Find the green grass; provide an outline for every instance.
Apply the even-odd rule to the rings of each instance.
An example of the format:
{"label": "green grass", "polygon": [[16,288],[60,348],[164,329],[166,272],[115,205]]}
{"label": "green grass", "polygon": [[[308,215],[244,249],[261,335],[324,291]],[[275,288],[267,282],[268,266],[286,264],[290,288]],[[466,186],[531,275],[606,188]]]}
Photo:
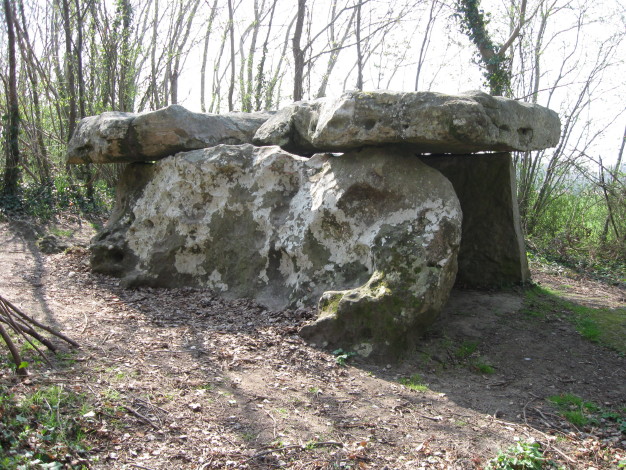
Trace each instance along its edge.
{"label": "green grass", "polygon": [[199,386],[198,389],[208,391],[206,392],[210,392],[214,390],[215,388],[216,387],[212,384],[207,383]]}
{"label": "green grass", "polygon": [[626,417],[618,412],[610,410],[606,410],[593,402],[584,400],[580,397],[571,393],[549,396],[548,400],[557,406],[558,410],[565,419],[577,427],[583,427],[591,424],[595,424],[599,423],[599,418],[616,422],[620,426],[626,423]]}
{"label": "green grass", "polygon": [[[598,191],[595,185],[589,182],[582,187],[578,186],[576,190],[561,193],[559,197],[550,200],[541,212],[529,237],[528,243],[533,249],[529,258],[531,262],[552,269],[562,270],[563,268],[600,279],[606,282],[626,285],[626,256],[623,243],[615,233],[611,226],[607,232],[603,231],[608,217],[607,205],[602,192]],[[623,234],[626,228],[626,208],[623,191],[617,189],[618,185],[609,191],[613,209],[612,214],[619,233]],[[623,185],[624,174],[619,176]]]}
{"label": "green grass", "polygon": [[256,440],[258,438],[258,434],[250,431],[246,431],[241,434],[242,439],[247,442],[251,442]]}
{"label": "green grass", "polygon": [[420,392],[424,392],[429,390],[427,385],[424,383],[423,379],[420,374],[414,374],[409,377],[400,378],[399,383],[405,386],[411,390]]}
{"label": "green grass", "polygon": [[85,441],[88,430],[87,423],[83,422],[82,416],[89,408],[84,396],[59,385],[52,385],[33,389],[25,394],[16,397],[6,386],[0,386],[0,468],[35,468],[29,465],[41,465],[37,468],[88,468],[80,464],[69,467],[64,466],[70,456],[72,460],[87,463],[87,446]]}
{"label": "green grass", "polygon": [[58,237],[69,237],[73,234],[72,230],[68,230],[60,229],[56,227],[51,227],[49,230],[50,233]]}
{"label": "green grass", "polygon": [[461,359],[465,359],[470,357],[478,348],[479,342],[475,341],[464,341],[456,350],[454,353],[457,358]]}
{"label": "green grass", "polygon": [[470,367],[476,372],[488,375],[495,373],[495,368],[491,365],[479,359],[480,360],[473,361],[471,362]]}
{"label": "green grass", "polygon": [[559,293],[542,287],[536,286],[525,291],[525,305],[523,312],[531,317],[544,318],[550,315],[556,315],[572,323],[580,334],[590,341],[601,344],[626,355],[626,308],[592,308],[561,298]]}

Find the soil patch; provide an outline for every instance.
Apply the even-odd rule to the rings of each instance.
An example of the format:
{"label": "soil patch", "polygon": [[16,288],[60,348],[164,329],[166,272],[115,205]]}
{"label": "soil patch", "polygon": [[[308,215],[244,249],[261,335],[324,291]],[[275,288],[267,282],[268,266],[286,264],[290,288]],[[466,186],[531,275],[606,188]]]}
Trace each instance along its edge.
{"label": "soil patch", "polygon": [[[84,394],[93,412],[81,417],[88,427],[91,450],[88,468],[143,469],[283,468],[304,469],[335,468],[409,469],[424,468],[481,468],[500,451],[520,441],[539,441],[546,456],[566,468],[615,468],[626,456],[626,435],[607,418],[579,428],[567,422],[547,397],[570,393],[610,411],[622,412],[626,406],[626,361],[623,355],[584,339],[561,311],[534,317],[525,312],[522,290],[499,292],[455,291],[443,315],[415,352],[397,364],[373,364],[349,357],[344,367],[336,355],[310,347],[296,334],[299,327],[313,316],[312,310],[274,311],[247,300],[227,301],[205,289],[122,289],[116,279],[90,273],[85,243],[94,230],[88,223],[70,220],[60,237],[75,246],[59,254],[43,255],[35,242],[43,231],[26,223],[0,223],[0,293],[28,313],[66,333],[82,345],[81,350],[56,370],[34,369],[27,383],[16,382],[7,368],[0,378],[18,394],[54,383]],[[536,272],[534,277],[546,286],[570,285],[574,301],[624,306],[624,290],[583,280],[572,280]]]}

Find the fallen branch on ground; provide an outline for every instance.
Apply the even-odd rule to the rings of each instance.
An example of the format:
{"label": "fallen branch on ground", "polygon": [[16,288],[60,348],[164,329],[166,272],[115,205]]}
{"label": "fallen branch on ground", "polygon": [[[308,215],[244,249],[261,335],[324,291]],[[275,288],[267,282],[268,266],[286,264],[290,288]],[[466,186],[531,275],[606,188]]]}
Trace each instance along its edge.
{"label": "fallen branch on ground", "polygon": [[37,345],[33,343],[30,338],[32,338],[45,346],[52,352],[56,352],[56,348],[50,340],[42,336],[35,328],[39,328],[65,341],[75,348],[81,347],[79,344],[61,333],[39,322],[23,312],[17,307],[0,295],[0,335],[6,344],[15,364],[17,374],[23,376],[27,375],[26,364],[22,360],[19,350],[4,325],[6,325],[18,335],[28,342],[35,351],[50,365],[50,361]]}
{"label": "fallen branch on ground", "polygon": [[277,447],[271,447],[264,450],[255,454],[246,461],[254,460],[269,454],[276,452],[281,452],[287,450],[293,449],[306,450],[317,448],[326,447],[343,447],[343,443],[332,441],[326,442],[311,442],[307,444],[303,445],[289,445]]}

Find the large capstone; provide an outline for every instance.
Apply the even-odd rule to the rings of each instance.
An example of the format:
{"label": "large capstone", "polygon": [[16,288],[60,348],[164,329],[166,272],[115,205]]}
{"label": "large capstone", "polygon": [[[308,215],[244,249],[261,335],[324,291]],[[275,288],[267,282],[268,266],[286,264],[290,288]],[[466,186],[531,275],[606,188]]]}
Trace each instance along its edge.
{"label": "large capstone", "polygon": [[295,103],[282,110],[259,128],[253,141],[258,145],[279,145],[298,154],[316,151],[344,151],[369,146],[403,144],[418,152],[465,153],[481,151],[530,151],[555,146],[560,139],[560,120],[555,112],[539,105],[493,96],[477,91],[454,95],[431,92],[393,92],[385,91],[371,92],[351,91],[334,100]]}
{"label": "large capstone", "polygon": [[116,112],[107,112],[97,116],[88,117],[81,120],[68,145],[67,163],[73,164],[90,163],[113,163],[154,161],[174,154],[178,152],[205,148],[221,144],[239,144],[250,143],[256,131],[271,115],[270,113],[232,113],[221,115],[198,113],[191,112],[178,105],[172,105],[156,111],[139,114]]}
{"label": "large capstone", "polygon": [[118,211],[92,247],[92,269],[120,275],[126,285],[174,286],[199,286],[212,288],[228,297],[250,297],[272,308],[318,304],[320,317],[301,333],[320,345],[343,347],[378,356],[399,354],[435,319],[446,300],[455,279],[461,231],[461,209],[452,185],[443,175],[411,155],[396,149],[369,149],[339,156],[321,153],[308,159],[290,154],[277,147],[223,146],[182,153],[150,165],[130,165],[127,172],[142,183],[118,196]]}

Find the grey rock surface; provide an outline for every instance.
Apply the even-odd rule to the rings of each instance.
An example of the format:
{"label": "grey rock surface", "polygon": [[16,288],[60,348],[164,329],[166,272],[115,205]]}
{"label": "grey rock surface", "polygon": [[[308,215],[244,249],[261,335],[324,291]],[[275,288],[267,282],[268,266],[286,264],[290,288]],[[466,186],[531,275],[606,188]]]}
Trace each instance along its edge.
{"label": "grey rock surface", "polygon": [[463,214],[462,237],[458,260],[457,284],[464,287],[477,288],[497,288],[524,283],[530,280],[530,274],[516,197],[515,175],[512,159],[510,153],[495,153],[497,154],[441,156],[419,157],[422,161],[441,172],[452,184],[459,198]]}
{"label": "grey rock surface", "polygon": [[399,354],[435,319],[444,304],[455,279],[461,226],[461,210],[452,186],[446,178],[413,156],[393,149],[369,149],[340,157],[320,153],[308,159],[290,154],[276,147],[223,146],[182,153],[150,165],[130,165],[118,194],[118,206],[112,220],[92,245],[92,269],[122,276],[125,285],[178,286],[199,286],[212,288],[228,297],[251,297],[273,309],[319,304],[320,318],[303,329],[302,334],[319,345],[348,347],[366,355],[382,356]]}
{"label": "grey rock surface", "polygon": [[477,91],[454,95],[431,92],[391,92],[387,91],[367,92],[354,91],[345,93],[338,99],[296,103],[269,119],[256,133],[254,143],[258,145],[280,145],[296,153],[309,153],[313,151],[326,151],[339,152],[369,146],[400,144],[409,146],[413,151],[425,153],[468,153],[482,151],[526,151],[543,149],[557,145],[560,137],[560,120],[555,112],[541,106],[490,95]]}
{"label": "grey rock surface", "polygon": [[220,115],[197,113],[191,112],[178,105],[172,105],[156,111],[139,114],[116,112],[107,112],[100,115],[85,118],[80,121],[74,134],[68,145],[67,163],[73,164],[90,163],[114,163],[155,161],[178,152],[205,148],[221,144],[239,144],[250,143],[256,131],[271,115],[270,113],[232,113]]}

